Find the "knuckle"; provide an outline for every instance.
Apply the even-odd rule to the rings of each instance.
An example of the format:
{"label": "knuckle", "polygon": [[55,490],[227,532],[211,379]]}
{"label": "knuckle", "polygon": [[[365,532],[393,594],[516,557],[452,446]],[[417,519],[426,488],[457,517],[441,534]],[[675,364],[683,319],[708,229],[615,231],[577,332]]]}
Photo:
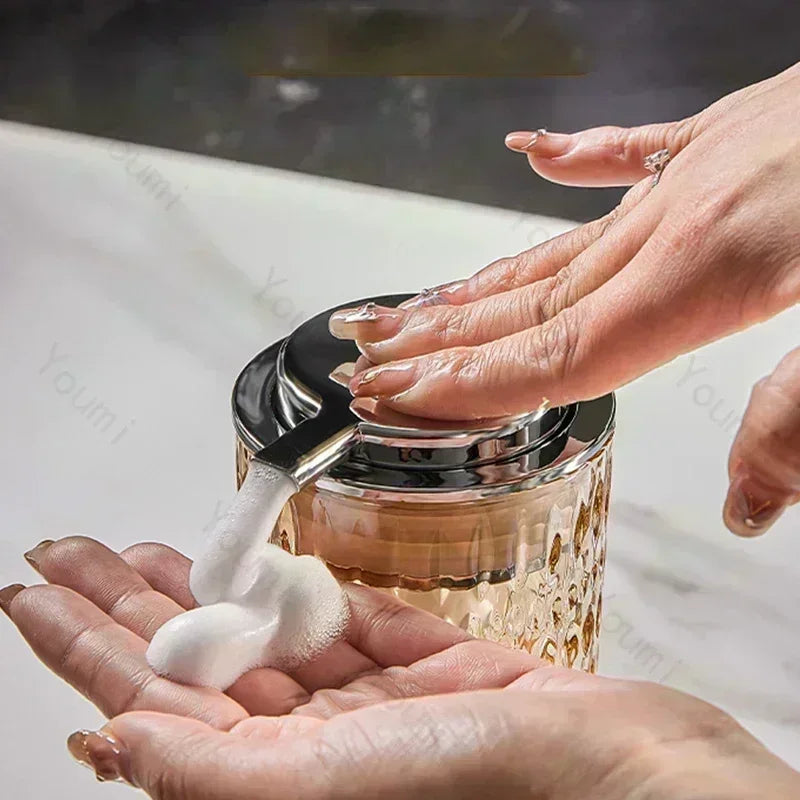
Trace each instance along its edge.
{"label": "knuckle", "polygon": [[710,705],[703,704],[700,708],[700,712],[695,716],[693,723],[698,737],[712,741],[722,741],[733,738],[737,738],[741,735],[742,729],[735,719],[721,709]]}
{"label": "knuckle", "polygon": [[610,156],[622,162],[631,162],[637,166],[641,166],[641,161],[646,154],[662,149],[665,145],[665,133],[668,129],[668,125],[660,124],[652,124],[639,127],[624,128],[620,127],[611,127],[609,136]]}
{"label": "knuckle", "polygon": [[514,265],[514,280],[507,288],[519,287],[530,283],[541,276],[543,267],[559,260],[564,252],[582,249],[590,244],[597,237],[592,228],[592,223],[587,223],[550,238],[525,251],[513,257]]}
{"label": "knuckle", "polygon": [[539,282],[532,290],[528,299],[528,308],[527,312],[529,327],[541,325],[553,319],[570,304],[570,299],[573,282],[572,271],[568,265],[551,277]]}
{"label": "knuckle", "polygon": [[155,766],[157,771],[147,780],[147,791],[154,800],[183,800],[197,796],[190,777],[190,763],[186,753],[196,750],[191,736],[184,736],[176,739],[165,746]]}
{"label": "knuckle", "polygon": [[595,242],[598,238],[602,236],[615,220],[618,211],[615,207],[612,211],[600,218],[580,226],[574,229],[567,234],[573,237],[573,240],[576,250],[583,251]]}
{"label": "knuckle", "polygon": [[691,141],[695,134],[698,118],[694,116],[673,122],[654,124],[630,128],[608,127],[609,152],[612,158],[626,162],[630,161],[638,162],[647,154],[661,149],[665,147],[669,149],[673,157]]}
{"label": "knuckle", "polygon": [[597,133],[606,144],[607,152],[610,157],[616,160],[625,161],[631,157],[631,147],[635,142],[634,129],[625,128],[617,126],[604,126],[597,129]]}
{"label": "knuckle", "polygon": [[534,287],[528,295],[527,301],[526,314],[528,327],[532,328],[540,325],[550,318],[550,294],[549,287],[545,287],[543,284],[551,282],[549,278]]}
{"label": "knuckle", "polygon": [[98,686],[100,680],[104,675],[109,660],[112,656],[106,651],[95,646],[96,641],[107,630],[113,627],[113,623],[94,623],[81,628],[73,634],[65,644],[60,654],[55,672],[60,675],[81,675],[81,691],[92,701],[101,706],[112,716],[120,710],[115,707],[110,707],[105,703]]}
{"label": "knuckle", "polygon": [[649,125],[643,130],[631,129],[627,144],[627,152],[630,157],[640,158],[644,155],[655,152],[661,149],[665,146],[665,126],[661,125]]}
{"label": "knuckle", "polygon": [[684,148],[696,137],[701,119],[701,115],[694,115],[680,120],[671,125],[667,139],[667,145],[673,153],[680,151]]}
{"label": "knuckle", "polygon": [[[505,257],[499,262],[508,276],[510,282],[512,283],[519,279],[527,264],[525,256],[528,251],[523,252],[510,256]],[[536,248],[531,248],[535,250]]]}
{"label": "knuckle", "polygon": [[714,229],[731,214],[739,199],[738,188],[729,185],[706,196],[695,208],[695,222],[699,233],[708,232]]}
{"label": "knuckle", "polygon": [[550,308],[551,318],[554,317],[570,305],[575,281],[575,264],[580,262],[580,258],[558,272],[553,279],[553,283],[550,295]]}
{"label": "knuckle", "polygon": [[188,787],[188,782],[186,776],[185,767],[159,771],[153,778],[148,789],[148,792],[154,800],[185,800],[191,796],[187,791]]}
{"label": "knuckle", "polygon": [[648,154],[655,152],[664,148],[668,148],[673,156],[677,153],[679,143],[672,137],[677,129],[676,123],[657,123],[638,128],[627,129],[624,133],[622,149],[625,158],[638,161]]}
{"label": "knuckle", "polygon": [[125,612],[125,611],[131,603],[135,607],[142,595],[148,594],[153,591],[150,586],[143,581],[128,586],[112,601],[108,608],[107,613],[114,618]]}
{"label": "knuckle", "polygon": [[100,629],[99,625],[95,624],[82,627],[73,633],[65,643],[61,651],[58,661],[58,666],[56,672],[60,674],[68,669],[73,658],[82,658],[81,651],[86,640],[97,634]]}
{"label": "knuckle", "polygon": [[119,703],[119,710],[115,712],[115,715],[123,712],[136,710],[141,707],[144,710],[148,710],[150,689],[159,679],[153,671],[148,671],[141,680],[131,687],[127,695]]}
{"label": "knuckle", "polygon": [[704,192],[695,203],[691,205],[691,216],[697,223],[701,230],[707,230],[715,226],[732,215],[739,205],[742,198],[742,186],[741,181],[727,181],[722,185],[716,184],[711,191]]}
{"label": "knuckle", "polygon": [[444,348],[462,340],[468,327],[469,313],[465,307],[458,306],[450,308],[446,307],[431,314],[428,319],[423,321],[421,326],[428,334],[433,336],[436,342]]}
{"label": "knuckle", "polygon": [[525,267],[528,251],[516,255],[506,257],[496,260],[474,275],[476,293],[480,295],[503,289],[517,284]]}
{"label": "knuckle", "polygon": [[673,217],[668,217],[663,221],[664,233],[662,244],[665,248],[665,252],[674,257],[686,259],[686,242],[692,242],[704,252],[714,252],[716,261],[723,260],[732,255],[730,251],[735,242],[724,235],[724,222],[732,213],[738,199],[735,188],[722,186],[719,191],[704,194],[693,201],[688,200],[684,210]]}
{"label": "knuckle", "polygon": [[639,165],[644,155],[661,149],[665,147],[669,148],[673,156],[690,142],[695,133],[699,117],[694,116],[673,122],[652,124],[634,127],[604,126],[594,129],[593,133],[603,145],[606,158],[612,162],[630,163]]}
{"label": "knuckle", "polygon": [[568,259],[569,255],[581,252],[594,243],[612,224],[617,214],[617,208],[613,211],[599,218],[573,228],[549,239],[509,259],[509,274],[513,275],[504,288],[520,287],[548,276],[548,267]]}
{"label": "knuckle", "polygon": [[485,353],[483,349],[479,347],[464,347],[456,355],[452,363],[451,372],[455,386],[462,383],[469,384],[475,381],[485,370],[491,366],[487,361]]}
{"label": "knuckle", "polygon": [[539,333],[536,343],[538,351],[537,355],[541,359],[543,367],[557,380],[562,380],[567,377],[571,370],[578,343],[578,333],[574,314],[563,312],[558,314],[538,329]]}
{"label": "knuckle", "polygon": [[563,241],[560,236],[555,239],[550,239],[515,256],[514,278],[504,288],[509,290],[527,285],[537,278],[537,274],[541,271],[542,266],[550,262],[557,247],[559,241]]}

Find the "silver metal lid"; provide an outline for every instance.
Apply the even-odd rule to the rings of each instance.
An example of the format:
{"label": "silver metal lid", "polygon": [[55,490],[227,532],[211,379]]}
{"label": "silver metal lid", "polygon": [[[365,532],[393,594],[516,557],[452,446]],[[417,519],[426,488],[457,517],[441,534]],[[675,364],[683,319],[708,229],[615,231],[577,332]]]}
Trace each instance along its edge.
{"label": "silver metal lid", "polygon": [[[235,383],[232,400],[234,424],[242,441],[257,457],[285,471],[301,486],[328,471],[328,477],[354,487],[407,491],[456,491],[473,487],[515,483],[557,463],[575,441],[583,442],[586,458],[592,443],[608,437],[613,429],[614,405],[613,395],[566,407],[544,408],[510,418],[454,423],[404,416],[375,404],[353,404],[349,390],[329,377],[342,364],[356,361],[359,354],[354,342],[335,339],[327,329],[332,308],[303,323],[292,335],[261,352],[245,367]],[[394,307],[411,295],[392,295],[348,303],[342,308],[371,301]]]}

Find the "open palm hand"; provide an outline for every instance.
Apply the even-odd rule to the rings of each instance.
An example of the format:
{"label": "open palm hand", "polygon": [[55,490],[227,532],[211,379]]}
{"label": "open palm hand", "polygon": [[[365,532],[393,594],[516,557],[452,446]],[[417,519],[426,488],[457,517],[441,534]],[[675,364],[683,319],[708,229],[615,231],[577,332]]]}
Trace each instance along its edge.
{"label": "open palm hand", "polygon": [[435,798],[530,797],[617,799],[704,797],[745,797],[757,785],[775,797],[796,797],[800,777],[772,755],[725,714],[700,701],[654,685],[611,680],[551,666],[527,654],[471,638],[457,628],[374,590],[347,584],[352,616],[346,639],[291,674],[260,668],[246,674],[226,692],[181,685],[155,675],[145,660],[146,643],[165,621],[195,604],[188,588],[189,560],[165,545],[139,544],[118,555],[92,539],[74,537],[36,547],[28,559],[50,584],[2,590],[0,601],[40,659],[112,718],[102,732],[72,735],[70,749],[106,779],[124,778],[159,800],[239,800],[246,798],[408,797],[413,791]]}

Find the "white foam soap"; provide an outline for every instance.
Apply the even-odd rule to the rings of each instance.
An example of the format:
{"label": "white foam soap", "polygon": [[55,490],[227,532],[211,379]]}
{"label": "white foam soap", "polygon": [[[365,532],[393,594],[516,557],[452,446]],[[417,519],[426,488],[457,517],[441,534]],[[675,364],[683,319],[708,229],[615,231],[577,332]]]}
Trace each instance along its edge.
{"label": "white foam soap", "polygon": [[244,673],[256,667],[269,666],[287,670],[316,657],[344,634],[349,616],[348,602],[339,584],[321,561],[312,556],[294,556],[267,541],[284,505],[297,490],[295,483],[285,474],[262,462],[253,461],[235,501],[209,534],[204,551],[193,563],[189,586],[200,607],[174,617],[157,631],[147,651],[147,660],[156,673],[182,683],[226,689]]}

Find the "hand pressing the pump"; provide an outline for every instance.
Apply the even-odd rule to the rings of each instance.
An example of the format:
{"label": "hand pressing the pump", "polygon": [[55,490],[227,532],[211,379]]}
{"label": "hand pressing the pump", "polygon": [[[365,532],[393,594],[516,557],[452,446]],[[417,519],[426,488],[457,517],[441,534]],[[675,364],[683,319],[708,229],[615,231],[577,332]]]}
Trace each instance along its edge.
{"label": "hand pressing the pump", "polygon": [[[530,250],[493,263],[470,278],[427,291],[400,309],[373,307],[337,312],[330,321],[334,335],[355,339],[366,359],[377,366],[359,370],[349,385],[355,397],[378,398],[385,406],[412,415],[449,419],[496,417],[535,409],[546,399],[556,405],[599,396],[690,350],[770,317],[800,301],[800,64],[774,77],[730,95],[689,119],[629,129],[602,127],[577,133],[517,132],[506,137],[509,148],[526,154],[535,172],[554,182],[579,186],[633,185],[615,211]],[[763,532],[800,493],[800,349],[790,353],[770,376],[756,386],[729,461],[731,486],[725,509],[726,524],[742,536]],[[672,156],[656,186],[643,164],[645,157],[666,147]]]}
{"label": "hand pressing the pump", "polygon": [[157,800],[300,800],[425,797],[440,800],[495,797],[564,800],[732,800],[755,797],[787,800],[800,796],[800,775],[774,756],[725,713],[692,697],[653,684],[607,679],[553,666],[528,654],[469,637],[454,626],[367,587],[346,585],[352,616],[346,640],[292,674],[261,668],[245,675],[226,693],[180,685],[154,675],[144,657],[147,642],[165,621],[195,604],[188,588],[189,560],[165,545],[139,544],[118,555],[92,539],[76,537],[41,544],[25,556],[49,583],[26,588],[18,584],[0,590],[0,604],[42,661],[97,705],[110,721],[98,732],[79,731],[68,739],[71,753],[104,780],[125,780]]}

